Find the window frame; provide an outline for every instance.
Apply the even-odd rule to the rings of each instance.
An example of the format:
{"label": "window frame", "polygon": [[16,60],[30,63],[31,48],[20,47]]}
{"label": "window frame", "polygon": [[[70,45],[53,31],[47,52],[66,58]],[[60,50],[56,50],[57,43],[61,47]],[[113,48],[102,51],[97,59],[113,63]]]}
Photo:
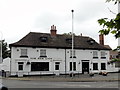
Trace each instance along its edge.
{"label": "window frame", "polygon": [[40,49],[40,57],[47,57],[46,54],[46,49]]}
{"label": "window frame", "polygon": [[55,62],[55,70],[60,70],[60,62]]}
{"label": "window frame", "polygon": [[28,56],[28,49],[21,49],[21,56],[19,57],[22,57],[27,58]]}
{"label": "window frame", "polygon": [[[70,65],[69,66],[70,66],[70,71],[74,70],[73,71],[76,71],[76,62],[70,62]],[[72,64],[73,64],[73,67],[72,67]],[[72,68],[74,68],[72,69]]]}
{"label": "window frame", "polygon": [[106,52],[105,51],[101,51],[101,59],[106,59]]}
{"label": "window frame", "polygon": [[[101,71],[102,70],[106,70],[106,63],[102,63],[101,64]],[[104,64],[103,66],[102,64],[103,64]],[[102,67],[104,66],[104,68]]]}
{"label": "window frame", "polygon": [[18,62],[18,71],[23,71],[23,68],[24,62]]}
{"label": "window frame", "polygon": [[[93,63],[93,70],[98,70],[98,63]],[[95,66],[95,64],[96,64],[96,65]]]}
{"label": "window frame", "polygon": [[71,49],[70,52],[70,58],[72,58],[72,55],[73,54],[73,59],[74,58],[76,58],[76,50],[74,48],[73,53],[72,54],[72,51]]}
{"label": "window frame", "polygon": [[98,51],[93,51],[93,59],[98,59]]}

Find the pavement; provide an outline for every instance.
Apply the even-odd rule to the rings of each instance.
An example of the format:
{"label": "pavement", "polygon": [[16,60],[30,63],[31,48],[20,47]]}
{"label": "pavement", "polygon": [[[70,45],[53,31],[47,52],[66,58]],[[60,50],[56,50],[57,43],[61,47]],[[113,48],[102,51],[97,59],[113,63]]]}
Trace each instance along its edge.
{"label": "pavement", "polygon": [[27,81],[38,80],[43,81],[58,82],[107,82],[120,81],[120,73],[108,73],[107,76],[103,76],[103,75],[96,74],[92,77],[89,76],[89,74],[84,74],[76,75],[73,77],[68,76],[70,75],[64,76],[65,75],[55,76],[33,76],[19,77],[3,77],[2,79],[19,80]]}

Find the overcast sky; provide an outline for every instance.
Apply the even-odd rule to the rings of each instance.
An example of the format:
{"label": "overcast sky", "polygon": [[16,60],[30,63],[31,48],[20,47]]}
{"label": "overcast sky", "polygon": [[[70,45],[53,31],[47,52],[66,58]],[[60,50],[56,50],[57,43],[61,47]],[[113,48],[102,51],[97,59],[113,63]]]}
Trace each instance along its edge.
{"label": "overcast sky", "polygon": [[[54,24],[57,28],[57,33],[59,34],[68,33],[72,31],[71,23],[72,25],[71,19],[72,15],[71,10],[74,9],[74,33],[78,35],[82,32],[83,36],[88,36],[94,39],[98,42],[99,41],[98,38],[99,34],[98,31],[102,28],[97,22],[98,19],[102,18],[106,18],[106,17],[110,18],[114,18],[115,16],[115,14],[114,14],[109,11],[109,9],[115,13],[119,12],[118,11],[118,9],[117,5],[114,5],[114,3],[105,3],[106,0],[0,0],[0,32],[3,32],[2,33],[2,37],[8,44],[13,43],[19,40],[23,37],[30,32],[36,32],[49,33],[50,31],[50,26]],[[107,35],[109,36],[105,36],[105,44],[110,45],[113,49],[117,47],[118,41],[113,35]],[[1,37],[1,33],[0,34]]]}

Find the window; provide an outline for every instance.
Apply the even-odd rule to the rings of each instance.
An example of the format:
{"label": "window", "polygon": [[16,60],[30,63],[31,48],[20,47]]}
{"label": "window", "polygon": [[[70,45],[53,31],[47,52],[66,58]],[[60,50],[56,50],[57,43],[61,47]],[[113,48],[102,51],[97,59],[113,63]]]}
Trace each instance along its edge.
{"label": "window", "polygon": [[47,37],[40,37],[41,42],[47,42],[48,41]]}
{"label": "window", "polygon": [[49,62],[31,62],[31,71],[49,71]]}
{"label": "window", "polygon": [[98,52],[97,51],[93,51],[93,59],[97,59],[98,57]]}
{"label": "window", "polygon": [[103,50],[101,53],[101,59],[106,59],[106,55],[105,57],[106,54]]}
{"label": "window", "polygon": [[72,56],[73,53],[73,59],[74,58],[76,58],[76,51],[74,49],[73,52],[72,54],[72,49],[71,51],[70,49],[70,58],[72,58]]}
{"label": "window", "polygon": [[93,63],[93,70],[98,70],[98,63]]}
{"label": "window", "polygon": [[60,62],[55,62],[55,70],[59,70],[59,68]]}
{"label": "window", "polygon": [[23,64],[25,63],[21,62],[18,62],[18,71],[22,71],[23,69]]}
{"label": "window", "polygon": [[116,68],[120,68],[120,62],[115,62],[115,66]]}
{"label": "window", "polygon": [[71,44],[72,44],[72,38],[67,38],[66,41],[66,43]]}
{"label": "window", "polygon": [[[76,71],[76,62],[73,62],[73,71]],[[70,71],[72,71],[72,62],[70,62]]]}
{"label": "window", "polygon": [[106,70],[106,63],[101,63],[101,70]]}
{"label": "window", "polygon": [[19,57],[28,57],[27,54],[27,49],[21,49],[21,56]]}
{"label": "window", "polygon": [[41,49],[40,52],[40,57],[47,57],[46,54],[46,50],[45,49]]}
{"label": "window", "polygon": [[76,71],[76,62],[73,62],[73,70]]}

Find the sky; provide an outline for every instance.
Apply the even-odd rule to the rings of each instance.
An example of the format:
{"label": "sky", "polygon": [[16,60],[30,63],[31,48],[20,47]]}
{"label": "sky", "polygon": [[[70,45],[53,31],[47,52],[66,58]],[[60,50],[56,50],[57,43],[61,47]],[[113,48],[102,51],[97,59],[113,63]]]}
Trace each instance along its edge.
{"label": "sky", "polygon": [[[107,1],[105,0],[0,0],[0,38],[5,39],[5,40],[8,44],[13,43],[18,41],[30,32],[34,32],[49,33],[52,25],[55,25],[57,29],[57,33],[60,34],[72,32],[72,15],[71,11],[73,8],[74,12],[74,32],[76,35],[80,35],[82,33],[83,36],[88,36],[94,39],[98,42],[99,42],[99,30],[103,28],[98,24],[97,20],[103,18],[115,18],[115,15],[117,14],[118,10],[118,6],[113,3],[114,2],[108,3],[104,3]],[[107,36],[105,36],[105,44],[110,46],[112,49],[116,48],[118,44],[118,40],[112,35],[111,34]],[[111,13],[114,12],[115,14]],[[110,12],[111,9],[112,12]]]}

